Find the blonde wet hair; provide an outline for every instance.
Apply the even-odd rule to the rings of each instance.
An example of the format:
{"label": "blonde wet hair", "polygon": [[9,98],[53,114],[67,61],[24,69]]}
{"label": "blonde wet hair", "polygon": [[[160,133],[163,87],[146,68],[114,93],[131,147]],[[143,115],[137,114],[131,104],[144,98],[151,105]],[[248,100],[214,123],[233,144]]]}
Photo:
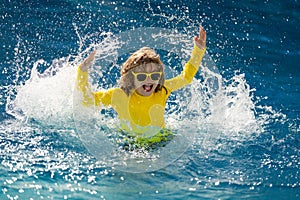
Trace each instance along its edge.
{"label": "blonde wet hair", "polygon": [[161,91],[163,87],[164,89],[164,80],[165,82],[164,74],[164,70],[163,63],[161,60],[159,55],[152,49],[148,47],[143,47],[132,54],[121,67],[121,71],[120,86],[123,91],[128,95],[129,95],[133,92],[135,88],[134,81],[134,77],[132,73],[131,73],[135,68],[140,66],[144,66],[149,63],[152,63],[157,64],[158,68],[162,73],[162,75],[157,86],[155,90],[155,92]]}

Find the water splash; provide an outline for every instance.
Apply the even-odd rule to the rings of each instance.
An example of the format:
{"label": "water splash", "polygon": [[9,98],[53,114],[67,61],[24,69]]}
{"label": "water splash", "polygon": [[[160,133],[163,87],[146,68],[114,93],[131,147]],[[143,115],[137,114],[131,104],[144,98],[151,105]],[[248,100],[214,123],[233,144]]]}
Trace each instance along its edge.
{"label": "water splash", "polygon": [[211,110],[211,114],[206,120],[207,123],[213,124],[221,129],[225,132],[237,133],[241,132],[248,133],[257,133],[261,132],[261,128],[257,121],[255,117],[255,104],[253,101],[253,91],[256,91],[250,88],[245,79],[244,74],[237,74],[229,80],[224,80],[224,85],[218,93],[212,98],[210,102]]}
{"label": "water splash", "polygon": [[44,60],[39,60],[34,65],[31,71],[30,79],[26,81],[23,85],[18,86],[17,91],[17,95],[13,102],[9,106],[14,108],[9,113],[19,118],[21,117],[33,119],[48,125],[53,125],[64,126],[72,121],[71,115],[72,105],[72,93],[75,77],[75,71],[73,67],[68,66],[68,62],[61,60],[56,61],[42,74],[37,71],[37,65],[44,64]]}
{"label": "water splash", "polygon": [[[53,61],[49,68],[40,74],[37,69],[41,65],[45,65],[45,61],[40,60],[35,63],[31,71],[30,78],[22,84],[15,87],[17,96],[8,98],[6,112],[18,118],[26,119],[33,119],[46,125],[52,125],[66,127],[73,127],[72,120],[72,104],[73,88],[75,83],[76,69],[79,62],[93,49],[97,49],[96,61],[91,72],[91,79],[93,90],[110,87],[112,82],[102,73],[118,76],[115,69],[119,68],[118,58],[120,56],[120,42],[110,33],[103,33],[99,34],[94,34],[81,38],[80,46],[86,46],[85,41],[89,41],[93,38],[100,36],[105,39],[98,43],[92,44],[77,55],[59,59]],[[269,119],[260,120],[261,116],[256,116],[256,107],[253,96],[255,89],[251,89],[247,83],[243,74],[236,73],[232,78],[226,80],[217,72],[214,64],[208,62],[210,57],[204,58],[203,67],[201,73],[201,81],[195,80],[191,86],[175,95],[170,101],[167,112],[167,123],[171,127],[178,123],[178,120],[191,117],[200,117],[196,123],[191,124],[195,129],[208,126],[216,128],[221,131],[217,134],[225,133],[229,136],[236,137],[242,137],[249,134],[262,132],[263,128],[262,125]],[[175,31],[173,35],[167,35],[161,32],[152,35],[153,39],[162,38],[169,38],[169,45],[178,45],[171,42],[180,39],[183,50],[179,52],[176,48],[169,48],[175,56],[183,53],[183,57],[188,57],[190,45],[184,36]],[[169,67],[169,77],[179,72]],[[172,66],[173,64],[170,58],[165,58],[167,66]],[[163,48],[160,46],[154,46],[157,48]],[[102,82],[96,81],[102,78]],[[188,97],[190,100],[186,101]]]}
{"label": "water splash", "polygon": [[[57,129],[76,129],[73,116],[74,106],[73,100],[77,66],[91,51],[97,50],[96,60],[90,71],[90,82],[94,91],[116,86],[123,57],[145,45],[149,46],[163,53],[162,58],[166,66],[166,78],[175,77],[181,70],[189,56],[193,44],[189,36],[193,33],[188,29],[181,31],[175,29],[149,28],[144,27],[126,31],[116,34],[109,32],[100,32],[82,36],[77,25],[73,24],[79,40],[78,54],[54,60],[50,65],[41,59],[35,62],[31,70],[27,70],[26,74],[30,74],[28,80],[18,85],[12,86],[12,92],[7,99],[6,112],[23,121],[41,125],[42,130],[53,127]],[[265,124],[272,118],[278,117],[270,107],[260,106],[254,100],[255,88],[251,88],[245,78],[244,74],[237,72],[231,77],[223,78],[212,59],[207,53],[203,60],[200,73],[191,85],[176,93],[171,95],[167,105],[166,116],[167,127],[178,130],[183,130],[184,123],[195,136],[195,145],[205,151],[220,150],[224,153],[230,154],[237,144],[263,132]],[[97,122],[97,127],[101,129],[102,127],[114,128],[117,121],[115,113],[108,111],[106,115],[100,114],[101,110],[96,110],[96,115],[90,115],[91,122]],[[17,68],[18,74],[17,78],[21,76],[24,70],[24,66]],[[269,110],[270,116],[263,111],[259,113],[257,110]],[[48,69],[40,73],[39,67]],[[16,49],[23,47],[19,42]],[[192,24],[189,28],[196,27]],[[171,16],[163,16],[167,18]],[[90,129],[82,129],[87,131]]]}

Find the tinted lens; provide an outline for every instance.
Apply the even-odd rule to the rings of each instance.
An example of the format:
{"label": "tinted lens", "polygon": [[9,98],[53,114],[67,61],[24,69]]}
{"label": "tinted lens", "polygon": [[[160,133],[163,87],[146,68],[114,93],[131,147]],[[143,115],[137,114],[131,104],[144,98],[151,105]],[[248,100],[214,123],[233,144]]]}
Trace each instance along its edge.
{"label": "tinted lens", "polygon": [[155,81],[160,79],[160,73],[154,73],[152,75],[151,73],[151,78],[154,82]]}
{"label": "tinted lens", "polygon": [[146,80],[147,76],[146,74],[139,74],[136,76],[138,81],[142,81]]}

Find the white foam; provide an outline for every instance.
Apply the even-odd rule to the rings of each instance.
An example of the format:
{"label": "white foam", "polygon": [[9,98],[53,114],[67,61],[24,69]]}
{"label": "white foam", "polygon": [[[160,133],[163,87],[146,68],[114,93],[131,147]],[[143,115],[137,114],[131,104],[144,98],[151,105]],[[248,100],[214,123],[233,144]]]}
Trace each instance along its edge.
{"label": "white foam", "polygon": [[14,109],[9,112],[17,117],[31,118],[46,125],[67,126],[72,120],[72,116],[73,90],[75,82],[76,70],[74,66],[70,66],[68,62],[62,62],[58,69],[54,63],[42,74],[37,71],[37,65],[44,64],[44,60],[38,60],[32,69],[30,79],[25,82],[24,84],[17,87],[17,94],[13,102],[11,102],[11,107]]}
{"label": "white foam", "polygon": [[[112,72],[115,67],[120,68],[116,60],[126,52],[127,46],[134,48],[138,48],[140,44],[136,40],[136,43],[129,43],[127,40],[123,43],[110,34],[107,34],[105,38],[101,42],[91,45],[76,56],[55,60],[45,72],[39,73],[37,69],[46,63],[42,60],[37,61],[32,68],[30,78],[23,84],[16,87],[16,91],[15,98],[8,98],[13,100],[8,102],[7,112],[18,118],[25,119],[32,119],[46,126],[54,126],[58,128],[79,128],[79,132],[86,134],[89,130],[93,133],[85,143],[92,142],[96,147],[103,140],[104,135],[96,139],[99,132],[98,128],[102,126],[106,127],[115,123],[116,119],[99,114],[99,110],[94,110],[96,114],[88,115],[92,123],[87,123],[86,127],[81,127],[80,109],[76,114],[77,120],[80,126],[75,127],[73,115],[74,111],[74,104],[73,100],[77,66],[88,54],[93,49],[97,49],[96,61],[90,71],[90,80],[93,90],[98,90],[102,88],[113,87],[106,82],[108,76],[113,76]],[[215,144],[220,137],[235,141],[245,140],[254,133],[260,133],[263,129],[261,117],[255,114],[256,105],[253,99],[253,93],[255,89],[250,87],[246,80],[244,75],[237,73],[233,77],[225,79],[219,74],[215,65],[212,61],[208,54],[206,54],[201,71],[201,81],[195,79],[192,84],[177,93],[173,94],[167,106],[166,117],[167,126],[173,129],[182,130],[186,127],[191,134],[189,134],[187,141],[191,141],[191,136],[195,135],[198,143],[204,144],[205,148],[218,148]],[[172,35],[178,40],[178,34],[172,34],[165,30],[161,30],[156,34],[150,34],[154,38],[142,38],[149,35],[141,35],[140,39],[147,42],[157,48],[171,49],[175,56],[180,55],[184,52],[189,52],[190,46],[187,42],[186,36],[181,35],[183,43],[181,45],[182,48],[173,48],[175,44],[171,42],[166,45],[161,45],[161,39],[168,37],[172,42]],[[172,161],[176,160],[176,156],[180,156],[186,149],[186,144],[178,142],[173,148],[168,147],[166,152],[175,152],[179,155],[172,156]],[[170,66],[172,66],[170,59],[164,59],[168,73],[167,77],[180,73]],[[136,30],[128,35],[123,33],[123,36],[127,35],[128,39],[134,40],[139,31],[144,34],[146,30]],[[161,161],[157,162],[157,166],[162,167],[171,161]],[[98,151],[104,151],[95,147],[90,148],[93,152]],[[155,29],[147,29],[146,33],[158,31]],[[113,147],[108,145],[106,150],[110,153]],[[160,158],[167,158],[166,155],[161,154]],[[178,145],[178,144],[182,144],[182,151]],[[174,151],[175,147],[181,151]],[[184,54],[185,55],[181,56],[185,58],[189,56]],[[155,168],[155,166],[151,166],[150,170]],[[124,47],[122,51],[119,46]],[[114,80],[116,86],[118,81]],[[92,126],[95,121],[96,125]],[[80,43],[83,45],[84,41]]]}

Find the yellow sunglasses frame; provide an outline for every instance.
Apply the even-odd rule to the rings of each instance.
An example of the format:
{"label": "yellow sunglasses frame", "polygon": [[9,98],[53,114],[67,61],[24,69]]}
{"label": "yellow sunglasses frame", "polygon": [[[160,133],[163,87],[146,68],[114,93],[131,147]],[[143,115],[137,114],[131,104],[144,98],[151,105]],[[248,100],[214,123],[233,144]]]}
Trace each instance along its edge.
{"label": "yellow sunglasses frame", "polygon": [[[161,77],[162,76],[162,72],[158,72],[146,73],[136,73],[132,71],[132,73],[137,81],[142,82],[146,80],[148,79],[146,78],[150,77],[151,80],[154,81],[159,81]],[[146,75],[146,76],[145,80],[141,81],[137,79],[137,76],[140,74]],[[159,74],[160,76],[160,78],[157,80],[153,80],[151,76],[153,74]]]}

